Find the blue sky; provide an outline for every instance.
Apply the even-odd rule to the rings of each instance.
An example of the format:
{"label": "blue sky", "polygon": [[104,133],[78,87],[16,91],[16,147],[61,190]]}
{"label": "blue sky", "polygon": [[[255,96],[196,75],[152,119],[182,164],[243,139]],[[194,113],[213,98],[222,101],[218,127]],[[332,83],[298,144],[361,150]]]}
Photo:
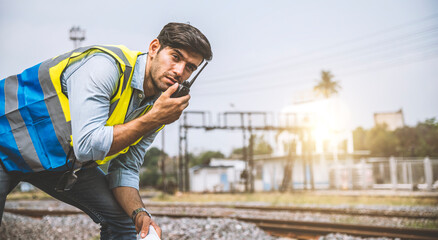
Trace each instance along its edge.
{"label": "blue sky", "polygon": [[[300,92],[312,89],[322,70],[330,70],[341,85],[340,97],[348,107],[351,121],[348,127],[353,129],[358,126],[369,128],[373,126],[373,113],[403,110],[406,123],[411,126],[430,117],[438,117],[438,2],[421,0],[315,1],[148,1],[86,1],[22,0],[10,1],[0,0],[0,77],[4,78],[44,60],[72,49],[73,45],[68,38],[68,31],[74,24],[86,29],[86,39],[82,45],[101,44],[123,44],[132,49],[145,51],[150,42],[167,22],[189,22],[205,33],[213,46],[214,56],[213,60],[200,76],[193,88],[189,110],[205,110],[214,113],[229,111],[264,111],[279,112]],[[241,133],[192,131],[189,139],[190,149],[199,151],[209,149],[220,150],[228,154],[232,147],[241,147]],[[167,127],[166,138],[166,149],[173,154],[177,152],[177,123]]]}

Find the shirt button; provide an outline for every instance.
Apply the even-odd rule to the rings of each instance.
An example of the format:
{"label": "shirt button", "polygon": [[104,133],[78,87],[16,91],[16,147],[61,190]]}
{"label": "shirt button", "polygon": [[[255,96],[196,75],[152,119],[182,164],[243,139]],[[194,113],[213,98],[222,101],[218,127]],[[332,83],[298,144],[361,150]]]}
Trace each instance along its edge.
{"label": "shirt button", "polygon": [[138,97],[141,99],[144,97],[142,93],[138,94]]}

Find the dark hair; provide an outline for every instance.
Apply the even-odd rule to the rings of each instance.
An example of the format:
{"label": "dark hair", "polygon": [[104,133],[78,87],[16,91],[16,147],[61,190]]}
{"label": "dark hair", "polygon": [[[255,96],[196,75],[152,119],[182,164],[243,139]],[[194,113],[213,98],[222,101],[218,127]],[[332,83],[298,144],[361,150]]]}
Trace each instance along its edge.
{"label": "dark hair", "polygon": [[202,56],[206,60],[212,60],[212,53],[211,46],[208,40],[202,32],[196,28],[188,24],[180,23],[173,23],[173,22],[165,25],[161,31],[157,38],[161,45],[160,50],[168,46],[172,48],[178,48],[196,52]]}

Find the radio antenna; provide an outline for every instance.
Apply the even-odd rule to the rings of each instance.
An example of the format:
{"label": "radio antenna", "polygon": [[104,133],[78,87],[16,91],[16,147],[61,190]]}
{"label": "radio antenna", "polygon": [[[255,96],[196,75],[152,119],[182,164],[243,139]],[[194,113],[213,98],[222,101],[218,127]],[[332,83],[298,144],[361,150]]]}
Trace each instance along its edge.
{"label": "radio antenna", "polygon": [[207,65],[208,63],[209,62],[205,62],[205,63],[201,69],[199,71],[189,83],[188,87],[190,88],[191,86],[199,75]]}

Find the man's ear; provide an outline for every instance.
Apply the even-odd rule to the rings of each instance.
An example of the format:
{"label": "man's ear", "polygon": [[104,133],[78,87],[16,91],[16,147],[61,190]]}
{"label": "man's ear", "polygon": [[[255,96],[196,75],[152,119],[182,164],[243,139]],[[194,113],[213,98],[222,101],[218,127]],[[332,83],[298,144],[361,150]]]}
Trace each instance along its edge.
{"label": "man's ear", "polygon": [[158,39],[155,39],[150,43],[149,48],[148,54],[152,57],[154,57],[158,52],[161,46]]}

